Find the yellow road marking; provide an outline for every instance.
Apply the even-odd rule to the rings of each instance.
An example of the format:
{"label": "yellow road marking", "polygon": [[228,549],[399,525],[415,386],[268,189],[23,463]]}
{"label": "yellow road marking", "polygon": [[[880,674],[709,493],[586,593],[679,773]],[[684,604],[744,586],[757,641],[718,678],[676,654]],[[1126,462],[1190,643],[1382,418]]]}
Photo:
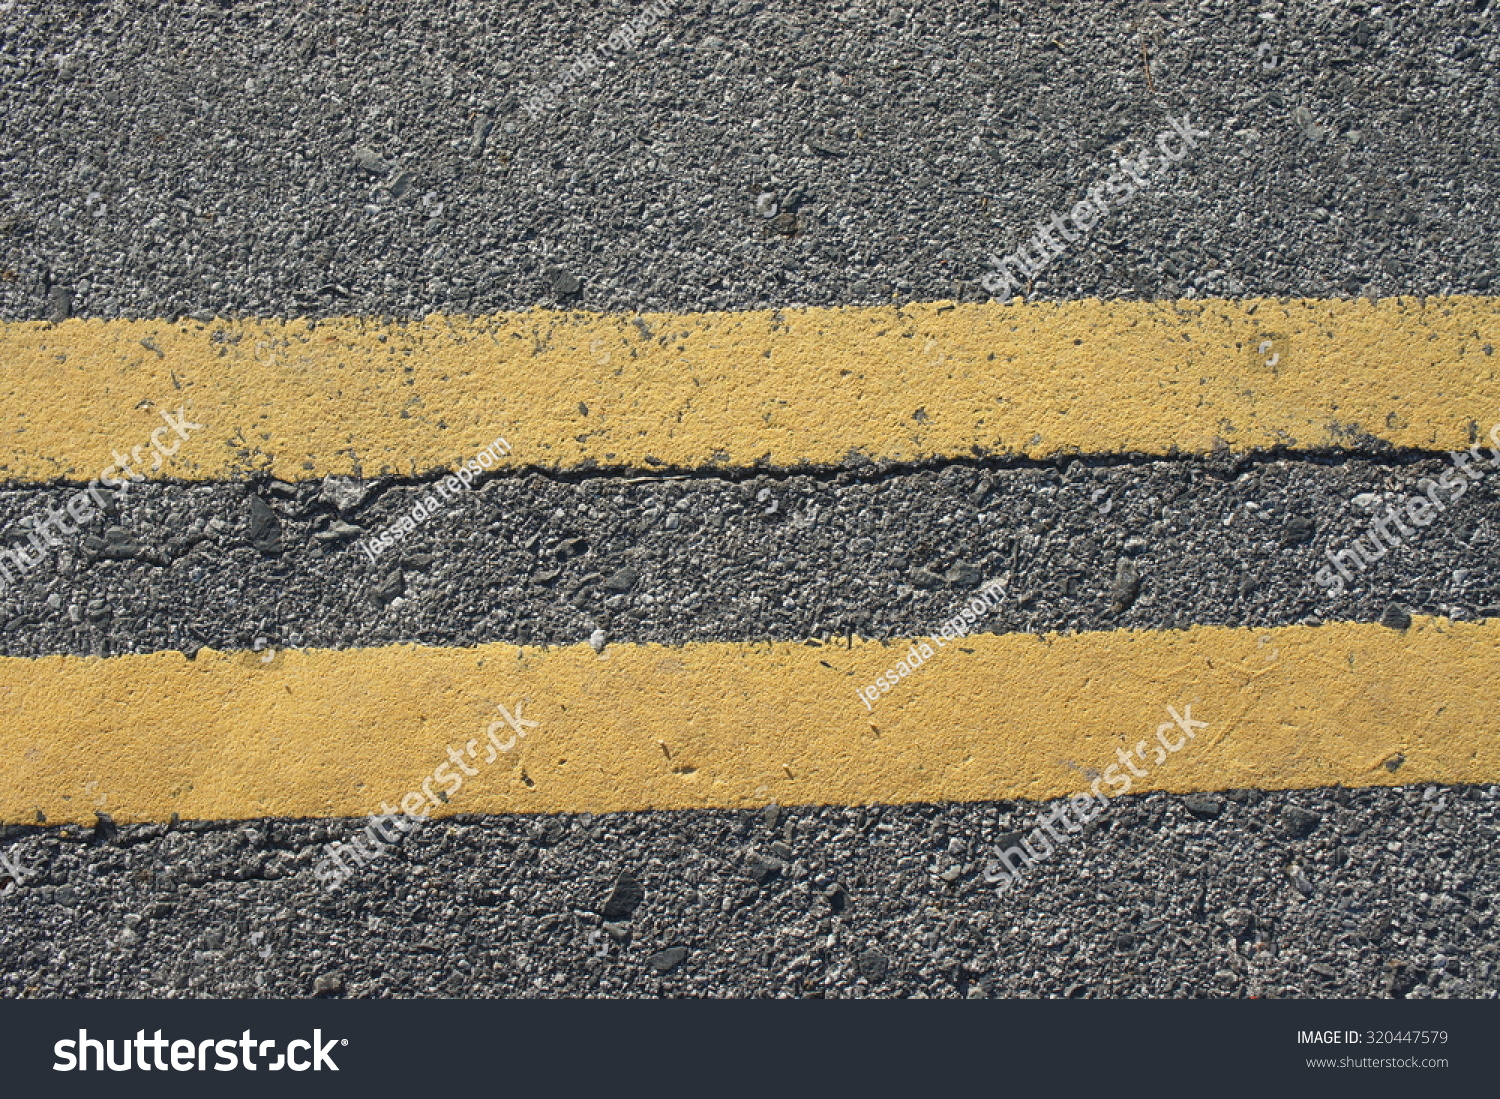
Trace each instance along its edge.
{"label": "yellow road marking", "polygon": [[138,442],[180,406],[207,427],[156,475],[203,481],[263,471],[290,481],[334,474],[417,474],[453,468],[499,435],[514,443],[512,463],[546,468],[836,466],[854,455],[899,462],[984,455],[1043,457],[1067,453],[1248,451],[1281,445],[1306,449],[1346,446],[1365,437],[1418,449],[1463,449],[1500,417],[1500,304],[1492,297],[1426,299],[1130,302],[874,307],[626,317],[546,312],[388,324],[371,320],[179,322],[78,320],[0,324],[0,481],[90,480],[109,462],[111,449]]}
{"label": "yellow road marking", "polygon": [[1052,797],[1077,792],[1140,740],[1151,744],[1170,707],[1208,724],[1181,750],[1146,768],[1134,789],[1293,788],[1500,781],[1500,740],[1493,735],[1493,685],[1500,677],[1500,624],[1420,619],[1404,634],[1374,625],[1099,633],[1072,636],[988,635],[950,643],[868,712],[855,693],[904,655],[906,647],[714,644],[521,650],[509,645],[290,652],[267,666],[245,653],[1,659],[0,816],[7,821],[89,821],[101,795],[117,820],[361,816],[418,788],[453,748],[461,753],[518,700],[538,724],[511,754],[477,770],[437,813],[625,810],[828,803],[863,804]]}

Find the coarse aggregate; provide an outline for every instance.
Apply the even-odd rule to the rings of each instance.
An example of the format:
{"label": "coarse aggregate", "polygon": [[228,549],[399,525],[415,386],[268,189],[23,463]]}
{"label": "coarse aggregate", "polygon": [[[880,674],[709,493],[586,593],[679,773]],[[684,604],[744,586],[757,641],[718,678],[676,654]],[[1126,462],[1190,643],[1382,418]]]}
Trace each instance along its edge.
{"label": "coarse aggregate", "polygon": [[350,836],[363,822],[290,820],[7,828],[0,844],[30,877],[0,902],[0,995],[40,997],[379,997],[780,996],[873,997],[1495,997],[1500,985],[1495,931],[1500,787],[1429,787],[1124,796],[1001,897],[984,877],[997,845],[1035,827],[1044,806],[1022,803],[848,807],[457,818],[427,824],[333,893],[323,893],[311,870],[327,844]]}
{"label": "coarse aggregate", "polygon": [[533,119],[520,105],[637,11],[631,3],[413,6],[393,0],[98,5],[77,0],[14,0],[0,26],[0,318],[474,314],[544,305],[607,311],[714,310],[979,298],[988,255],[1008,253],[1108,174],[1117,156],[1150,147],[1175,116],[1212,135],[1048,268],[1029,290],[1034,298],[1311,297],[1486,292],[1500,270],[1500,130],[1495,7],[1467,0],[1415,3],[1173,3],[783,2],[683,0],[639,45],[568,87],[564,104]]}
{"label": "coarse aggregate", "polygon": [[[979,628],[989,633],[1278,625],[1338,620],[1378,622],[1390,607],[1461,620],[1500,616],[1500,561],[1492,534],[1500,518],[1500,471],[1471,462],[1482,477],[1424,528],[1385,526],[1401,542],[1333,597],[1315,577],[1380,518],[1452,466],[1441,456],[1082,461],[1000,468],[977,463],[913,470],[726,477],[496,476],[443,504],[408,537],[373,560],[361,547],[432,495],[427,483],[338,479],[301,483],[141,484],[30,570],[0,601],[0,654],[15,656],[215,649],[343,648],[409,641],[427,645],[580,645],[602,630],[607,643],[891,638],[930,635],[984,582],[1004,579],[1007,593]],[[76,487],[0,492],[0,530],[21,545],[29,519],[61,504]]]}

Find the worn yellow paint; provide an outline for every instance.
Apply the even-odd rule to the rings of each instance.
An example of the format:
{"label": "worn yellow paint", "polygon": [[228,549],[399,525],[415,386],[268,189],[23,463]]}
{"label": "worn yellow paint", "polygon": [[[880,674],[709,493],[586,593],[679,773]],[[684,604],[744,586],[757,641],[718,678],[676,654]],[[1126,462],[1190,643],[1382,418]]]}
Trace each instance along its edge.
{"label": "worn yellow paint", "polygon": [[1500,306],[1495,298],[1447,297],[1426,299],[1130,302],[896,306],[628,317],[539,311],[483,318],[433,317],[421,322],[383,323],[367,319],[197,322],[75,320],[0,324],[0,481],[87,480],[161,424],[157,410],[182,408],[206,427],[154,476],[214,480],[260,470],[291,481],[332,474],[420,474],[456,466],[501,434],[514,446],[513,464],[554,468],[832,466],[852,455],[905,463],[973,455],[1026,456],[1137,451],[1152,454],[1338,447],[1369,436],[1412,449],[1463,449],[1500,417]]}
{"label": "worn yellow paint", "polygon": [[724,643],[551,649],[398,647],[276,654],[215,653],[1,659],[0,813],[6,821],[89,820],[101,805],[117,819],[361,816],[418,788],[453,748],[480,740],[501,703],[540,723],[511,755],[483,764],[440,812],[556,812],[819,803],[888,803],[1053,797],[1079,791],[1125,747],[1152,740],[1171,706],[1209,724],[1159,766],[1151,754],[1135,789],[1293,788],[1500,781],[1500,739],[1493,734],[1494,683],[1500,679],[1500,624],[1421,619],[1402,634],[1375,625],[1098,633],[1070,636],[988,635],[950,643],[868,712],[854,692],[901,657],[904,647]]}

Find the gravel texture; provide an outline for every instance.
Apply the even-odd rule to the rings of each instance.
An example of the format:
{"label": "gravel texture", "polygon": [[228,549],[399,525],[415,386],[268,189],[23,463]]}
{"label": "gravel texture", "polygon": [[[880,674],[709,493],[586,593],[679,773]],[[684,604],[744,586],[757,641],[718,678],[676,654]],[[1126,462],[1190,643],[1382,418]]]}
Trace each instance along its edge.
{"label": "gravel texture", "polygon": [[[931,633],[973,589],[989,579],[1008,578],[1008,596],[981,628],[990,632],[1278,625],[1321,620],[1380,621],[1390,607],[1463,619],[1500,615],[1500,557],[1492,533],[1500,518],[1500,471],[1493,471],[1334,598],[1314,580],[1326,560],[1449,464],[1440,457],[1101,462],[1003,468],[967,463],[926,470],[730,478],[495,477],[447,505],[374,563],[358,544],[407,513],[426,493],[421,483],[133,485],[117,515],[101,515],[24,576],[23,584],[0,599],[0,652],[9,655],[222,649],[334,648],[412,641],[431,645],[624,643],[909,636]],[[77,490],[26,488],[0,494],[0,532],[19,545],[28,519]]]}
{"label": "gravel texture", "polygon": [[[0,14],[0,318],[421,315],[546,307],[607,311],[740,309],[982,297],[987,256],[1009,252],[1183,114],[1209,135],[1154,188],[1102,222],[1028,289],[1037,299],[1492,294],[1500,264],[1500,43],[1493,4],[1391,3],[827,3],[684,0],[637,47],[569,85],[560,105],[531,119],[519,104],[636,13],[636,4],[434,5],[8,0]],[[1039,806],[998,804],[461,818],[431,824],[333,896],[311,880],[318,852],[363,822],[275,821],[0,828],[0,996],[1494,996],[1500,984],[1495,926],[1497,787],[1131,796],[1002,898],[982,878],[996,841],[1033,825]],[[972,585],[1007,576],[1013,596],[984,627],[997,632],[1360,619],[1400,629],[1412,613],[1500,615],[1491,477],[1334,600],[1320,598],[1311,573],[1443,459],[1379,452],[1351,439],[1359,454],[1225,461],[1120,459],[638,480],[620,475],[496,477],[448,506],[376,566],[354,544],[410,508],[421,482],[136,486],[120,508],[69,539],[0,600],[0,654],[95,653],[309,645],[629,642],[905,635],[930,631]],[[73,488],[0,488],[0,538],[17,545],[31,517]]]}
{"label": "gravel texture", "polygon": [[[1500,988],[1500,952],[1493,929],[1500,867],[1493,853],[1500,816],[1500,787],[1399,788],[1127,796],[1001,898],[982,880],[995,843],[1009,832],[1032,829],[1041,807],[1030,803],[638,813],[597,816],[455,818],[429,824],[335,893],[323,894],[310,871],[324,844],[353,832],[350,822],[263,820],[227,823],[6,829],[0,846],[29,876],[0,903],[0,996],[342,996],[1317,997],[1495,997]],[[634,904],[621,904],[621,874],[637,886]]]}
{"label": "gravel texture", "polygon": [[1008,252],[1055,213],[1067,213],[1123,152],[1154,144],[1170,113],[1212,133],[1156,186],[1097,227],[1031,289],[1035,297],[1337,296],[1487,291],[1500,267],[1499,38],[1494,7],[1465,0],[1416,4],[1072,3],[774,3],[684,0],[637,47],[570,85],[561,106],[532,120],[520,102],[607,39],[638,4],[412,5],[391,0],[332,3],[91,4],[76,0],[13,0],[0,29],[0,317],[476,313],[558,303],[597,310],[698,310],[980,297],[987,255]]}

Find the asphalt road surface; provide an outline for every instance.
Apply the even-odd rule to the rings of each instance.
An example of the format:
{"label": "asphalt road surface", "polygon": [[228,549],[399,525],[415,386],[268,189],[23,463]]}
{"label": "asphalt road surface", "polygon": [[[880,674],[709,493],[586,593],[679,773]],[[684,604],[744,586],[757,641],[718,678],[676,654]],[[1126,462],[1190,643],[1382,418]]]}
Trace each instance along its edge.
{"label": "asphalt road surface", "polygon": [[[1500,153],[1497,13],[1487,4],[677,3],[647,26],[634,5],[7,3],[0,24],[0,533],[0,701],[1,996],[1495,997],[1500,771],[1492,676],[1500,649],[1500,499],[1483,446],[1500,416]],[[539,726],[507,764],[423,805],[432,818],[327,890],[328,855],[447,758],[468,778],[485,721],[521,694]],[[1072,828],[1053,815],[1192,693],[1213,731]],[[44,525],[184,402],[205,431],[49,536]],[[993,582],[1005,586],[952,649],[861,709],[862,689]],[[981,280],[1057,220],[1046,268],[996,302]],[[1144,150],[1140,188],[1083,229],[1074,207]],[[1387,540],[1332,593],[1336,553],[1383,521]],[[1049,850],[1006,888],[995,860],[1028,837]],[[502,428],[515,453],[443,487]],[[361,546],[424,508],[400,545],[373,556]],[[613,318],[633,343],[592,335]]]}

